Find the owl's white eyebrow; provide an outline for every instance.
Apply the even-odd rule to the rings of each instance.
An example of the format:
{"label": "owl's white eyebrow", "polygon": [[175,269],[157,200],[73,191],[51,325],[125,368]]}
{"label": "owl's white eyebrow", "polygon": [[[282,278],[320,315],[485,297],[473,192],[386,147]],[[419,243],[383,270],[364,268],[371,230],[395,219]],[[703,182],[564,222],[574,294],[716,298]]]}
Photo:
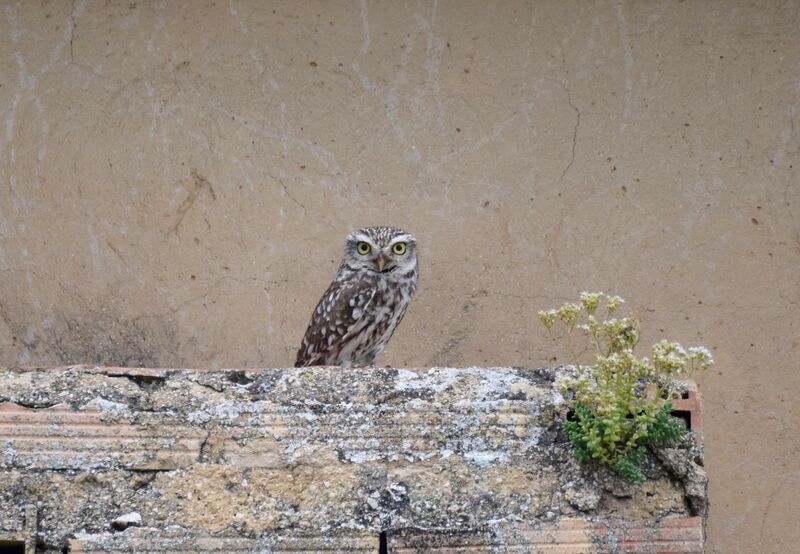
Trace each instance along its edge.
{"label": "owl's white eyebrow", "polygon": [[390,245],[392,245],[398,242],[414,242],[415,240],[413,236],[408,234],[404,234],[394,238],[390,243]]}
{"label": "owl's white eyebrow", "polygon": [[362,234],[356,234],[352,235],[352,241],[361,242],[366,242],[370,244],[372,244],[372,240],[366,235]]}

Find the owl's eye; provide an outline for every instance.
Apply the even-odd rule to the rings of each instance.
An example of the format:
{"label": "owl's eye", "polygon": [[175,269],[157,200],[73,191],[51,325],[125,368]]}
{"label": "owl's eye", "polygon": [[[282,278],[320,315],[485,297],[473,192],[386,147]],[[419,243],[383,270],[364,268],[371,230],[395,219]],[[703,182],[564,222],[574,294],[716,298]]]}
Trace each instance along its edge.
{"label": "owl's eye", "polygon": [[405,242],[398,242],[393,245],[392,250],[395,254],[399,255],[403,255],[406,251],[407,247]]}
{"label": "owl's eye", "polygon": [[357,252],[362,255],[366,255],[367,254],[371,251],[371,247],[368,243],[364,242],[358,242],[357,245]]}

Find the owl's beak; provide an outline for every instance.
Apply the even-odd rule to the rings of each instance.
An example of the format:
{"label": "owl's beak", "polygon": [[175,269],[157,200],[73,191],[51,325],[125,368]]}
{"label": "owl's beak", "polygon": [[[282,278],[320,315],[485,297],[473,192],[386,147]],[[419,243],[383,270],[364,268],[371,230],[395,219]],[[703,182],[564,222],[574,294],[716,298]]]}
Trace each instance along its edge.
{"label": "owl's beak", "polygon": [[378,272],[382,272],[386,264],[389,260],[384,254],[380,254],[377,259],[376,261],[378,268]]}

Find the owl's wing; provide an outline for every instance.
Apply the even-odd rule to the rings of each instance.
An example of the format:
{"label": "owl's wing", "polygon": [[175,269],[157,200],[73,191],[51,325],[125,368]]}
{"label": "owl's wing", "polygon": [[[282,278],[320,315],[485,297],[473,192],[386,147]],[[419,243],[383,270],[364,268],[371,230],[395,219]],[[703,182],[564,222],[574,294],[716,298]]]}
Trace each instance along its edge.
{"label": "owl's wing", "polygon": [[353,281],[334,281],[325,292],[314,311],[297,356],[295,367],[301,367],[330,364],[341,349],[348,333],[357,327],[367,308],[377,293],[377,285],[375,279],[360,279]]}

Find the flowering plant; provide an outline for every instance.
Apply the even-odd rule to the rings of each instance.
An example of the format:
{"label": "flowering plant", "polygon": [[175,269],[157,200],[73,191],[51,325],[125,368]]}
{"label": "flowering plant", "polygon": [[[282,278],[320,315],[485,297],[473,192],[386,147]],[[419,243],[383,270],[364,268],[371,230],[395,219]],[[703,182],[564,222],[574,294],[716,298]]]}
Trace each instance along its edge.
{"label": "flowering plant", "polygon": [[[677,441],[686,431],[679,421],[670,416],[672,400],[679,390],[675,377],[708,367],[714,362],[711,353],[703,347],[684,349],[679,343],[662,341],[653,345],[652,359],[637,357],[634,352],[640,337],[638,321],[633,315],[618,318],[612,316],[624,302],[622,298],[605,294],[582,292],[579,303],[567,303],[559,308],[537,313],[549,332],[557,322],[564,323],[570,335],[576,329],[585,332],[595,350],[594,364],[577,366],[574,374],[560,383],[560,388],[571,400],[572,414],[563,426],[575,449],[576,457],[582,461],[593,461],[610,467],[627,480],[636,483],[645,481],[640,468],[647,446],[667,446]],[[597,310],[604,301],[606,316],[598,319]]]}

